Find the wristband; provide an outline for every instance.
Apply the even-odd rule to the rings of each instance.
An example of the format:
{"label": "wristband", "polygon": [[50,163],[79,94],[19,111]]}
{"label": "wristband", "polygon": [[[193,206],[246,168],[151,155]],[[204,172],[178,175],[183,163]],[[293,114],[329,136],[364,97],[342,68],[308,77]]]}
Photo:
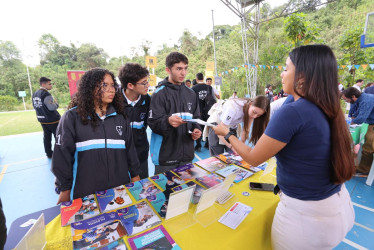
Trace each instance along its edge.
{"label": "wristband", "polygon": [[235,134],[231,131],[227,133],[224,137],[224,139],[230,143],[229,138],[231,136]]}

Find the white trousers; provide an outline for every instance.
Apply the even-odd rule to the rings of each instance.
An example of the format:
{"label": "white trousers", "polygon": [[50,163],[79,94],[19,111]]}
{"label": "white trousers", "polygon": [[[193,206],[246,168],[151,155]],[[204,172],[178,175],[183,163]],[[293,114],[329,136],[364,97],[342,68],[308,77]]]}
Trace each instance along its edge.
{"label": "white trousers", "polygon": [[332,249],[340,243],[353,226],[355,216],[351,200],[344,183],[341,188],[341,191],[325,199],[318,201],[305,201],[289,197],[283,193],[280,193],[280,201],[276,210],[272,226],[272,241],[273,249],[304,249]]}

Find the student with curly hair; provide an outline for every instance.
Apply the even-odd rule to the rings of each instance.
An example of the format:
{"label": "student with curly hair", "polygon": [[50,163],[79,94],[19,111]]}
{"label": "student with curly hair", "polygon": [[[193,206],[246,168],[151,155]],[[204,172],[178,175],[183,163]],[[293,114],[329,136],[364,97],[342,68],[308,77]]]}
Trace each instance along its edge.
{"label": "student with curly hair", "polygon": [[52,162],[52,171],[56,177],[56,190],[59,194],[58,203],[85,196],[100,190],[104,190],[135,181],[139,180],[139,162],[133,140],[131,128],[125,116],[123,104],[123,98],[113,74],[105,69],[95,68],[88,71],[83,75],[79,85],[77,94],[72,103],[75,107],[67,111],[63,116],[57,129],[55,149]]}

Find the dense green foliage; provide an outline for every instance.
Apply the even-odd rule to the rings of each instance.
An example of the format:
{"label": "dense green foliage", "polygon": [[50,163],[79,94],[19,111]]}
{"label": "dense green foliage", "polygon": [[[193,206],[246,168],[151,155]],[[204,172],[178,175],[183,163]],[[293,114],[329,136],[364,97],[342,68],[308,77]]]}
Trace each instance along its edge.
{"label": "dense green foliage", "polygon": [[[374,11],[374,2],[370,0],[339,0],[317,8],[313,7],[318,0],[303,1],[299,0],[293,0],[291,6],[296,8],[301,4],[310,7],[303,13],[296,13],[287,17],[277,18],[270,21],[262,22],[260,26],[259,49],[259,65],[284,65],[288,52],[293,48],[304,44],[323,43],[332,47],[338,60],[338,65],[358,65],[374,63],[374,48],[361,49],[359,44],[365,21],[366,13]],[[54,86],[52,93],[64,107],[70,100],[66,70],[87,70],[93,67],[105,67],[117,74],[118,70],[124,62],[136,62],[145,65],[145,56],[150,54],[151,41],[146,41],[137,48],[131,48],[131,57],[109,58],[108,54],[102,49],[93,44],[69,45],[63,45],[51,34],[45,34],[40,37],[38,43],[41,60],[38,66],[29,68],[33,91],[39,88],[38,80],[42,75],[53,79]],[[237,91],[240,98],[247,93],[245,70],[242,66],[243,59],[241,27],[238,19],[238,25],[231,26],[227,25],[216,26],[214,31],[216,40],[217,67],[218,73],[234,69],[231,73],[223,75],[222,95],[225,99],[231,96],[233,91]],[[195,79],[194,75],[199,72],[205,73],[206,61],[214,61],[212,33],[201,39],[186,29],[181,35],[177,44],[171,47],[165,45],[155,53],[159,63],[154,73],[161,78],[166,76],[164,63],[166,55],[172,51],[179,51],[186,54],[189,59],[189,72],[186,79]],[[21,61],[20,52],[16,46],[10,41],[0,41],[0,95],[5,95],[17,97],[19,104],[18,91],[27,91],[27,97],[30,97],[26,65]],[[374,71],[369,67],[350,68],[346,67],[339,70],[340,80],[345,86],[351,86],[355,79],[362,78],[366,83],[374,81]],[[281,72],[278,68],[258,69],[257,93],[262,94],[266,85],[271,83],[278,92],[281,88],[281,80],[279,76]],[[261,20],[270,19],[281,12],[284,6],[280,6],[273,9],[267,4],[263,4],[261,8]],[[30,105],[30,98],[25,99]]]}

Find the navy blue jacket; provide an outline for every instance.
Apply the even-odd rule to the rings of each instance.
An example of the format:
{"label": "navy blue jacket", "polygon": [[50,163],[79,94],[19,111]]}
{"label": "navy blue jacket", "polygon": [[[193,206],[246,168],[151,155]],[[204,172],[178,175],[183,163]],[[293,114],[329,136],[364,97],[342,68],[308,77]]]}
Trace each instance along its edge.
{"label": "navy blue jacket", "polygon": [[72,190],[73,199],[79,198],[96,192],[129,183],[130,179],[129,172],[133,178],[140,173],[139,162],[133,140],[132,132],[128,121],[121,115],[116,113],[114,107],[110,105],[108,108],[106,117],[98,127],[94,128],[89,124],[83,125],[79,116],[76,108],[70,109],[63,115],[56,132],[56,142],[52,162],[52,171],[56,177],[56,183],[58,191]]}

